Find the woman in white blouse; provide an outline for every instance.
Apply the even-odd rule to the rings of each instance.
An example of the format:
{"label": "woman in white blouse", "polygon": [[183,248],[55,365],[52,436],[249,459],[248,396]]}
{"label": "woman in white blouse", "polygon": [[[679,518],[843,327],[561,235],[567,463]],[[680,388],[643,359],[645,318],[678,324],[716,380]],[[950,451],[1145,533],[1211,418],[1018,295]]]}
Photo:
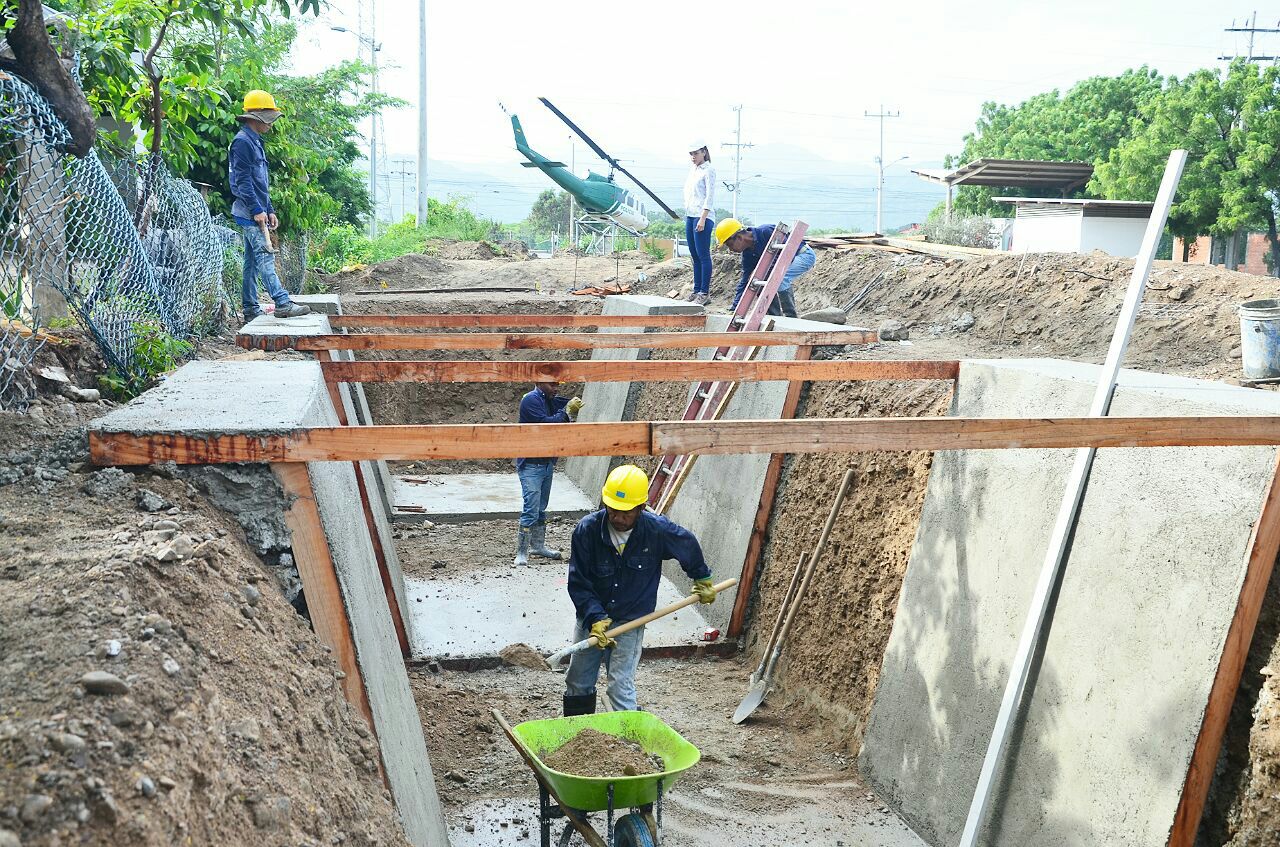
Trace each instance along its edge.
{"label": "woman in white blouse", "polygon": [[712,272],[711,249],[710,242],[715,223],[713,215],[716,174],[711,164],[708,147],[702,140],[697,140],[689,147],[692,166],[684,186],[684,196],[686,216],[686,237],[691,255],[694,274],[694,289],[687,299],[698,305],[705,305],[710,301],[709,289]]}

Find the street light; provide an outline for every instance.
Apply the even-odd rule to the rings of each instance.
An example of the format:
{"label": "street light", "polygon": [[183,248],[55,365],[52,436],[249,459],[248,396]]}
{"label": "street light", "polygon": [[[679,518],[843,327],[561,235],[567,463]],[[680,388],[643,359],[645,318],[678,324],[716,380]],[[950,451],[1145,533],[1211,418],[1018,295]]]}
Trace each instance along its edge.
{"label": "street light", "polygon": [[[369,150],[370,173],[369,178],[369,190],[371,203],[370,238],[377,238],[378,201],[377,196],[378,162],[377,157],[377,121],[379,112],[375,112],[371,117],[371,126]],[[371,81],[371,93],[376,98],[378,91],[378,73],[377,54],[382,47],[369,37],[341,26],[331,26],[332,31],[352,34],[357,38],[358,42],[369,49],[372,70]]]}
{"label": "street light", "polygon": [[877,234],[883,234],[883,223],[882,216],[883,208],[884,176],[885,170],[890,167],[909,158],[910,157],[904,155],[887,165],[883,164],[882,156],[876,156],[875,161],[879,169],[877,196],[876,227]]}
{"label": "street light", "polygon": [[734,210],[735,216],[738,196],[736,196],[740,189],[741,185],[750,180],[755,178],[759,178],[764,175],[758,173],[750,176],[740,178],[737,182],[722,182],[727,191],[731,194],[735,195],[733,204]]}

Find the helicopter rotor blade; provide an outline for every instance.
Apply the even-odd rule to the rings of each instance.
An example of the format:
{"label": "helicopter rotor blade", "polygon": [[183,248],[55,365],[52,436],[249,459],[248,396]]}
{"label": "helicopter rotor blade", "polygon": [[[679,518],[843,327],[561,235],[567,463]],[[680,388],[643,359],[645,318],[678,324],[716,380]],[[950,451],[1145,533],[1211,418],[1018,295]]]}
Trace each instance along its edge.
{"label": "helicopter rotor blade", "polygon": [[587,143],[598,156],[609,163],[611,167],[621,172],[650,197],[668,214],[674,219],[678,219],[679,215],[666,203],[607,153],[565,114],[544,97],[539,97],[540,101],[569,127],[574,132]]}
{"label": "helicopter rotor blade", "polygon": [[609,155],[568,117],[545,97],[539,97],[540,101],[569,127],[575,133],[599,156],[606,161],[613,167],[618,167],[615,159]]}
{"label": "helicopter rotor blade", "polygon": [[623,167],[615,162],[615,167],[651,198],[673,219],[679,219],[680,216],[664,201]]}

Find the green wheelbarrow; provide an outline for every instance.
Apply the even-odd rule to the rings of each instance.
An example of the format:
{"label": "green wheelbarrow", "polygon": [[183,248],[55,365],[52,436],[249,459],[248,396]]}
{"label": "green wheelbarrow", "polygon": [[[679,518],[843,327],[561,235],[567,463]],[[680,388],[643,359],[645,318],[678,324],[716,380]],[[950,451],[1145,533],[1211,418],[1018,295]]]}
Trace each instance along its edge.
{"label": "green wheelbarrow", "polygon": [[[568,821],[558,844],[567,846],[575,830],[593,847],[656,847],[660,844],[663,794],[674,785],[679,775],[700,761],[700,751],[657,717],[647,712],[624,711],[524,722],[512,727],[495,708],[492,715],[533,772],[539,787],[539,817],[542,847],[551,847],[551,828],[554,820],[563,817]],[[540,757],[554,751],[586,728],[633,741],[649,754],[659,756],[664,766],[662,773],[605,778],[586,777],[560,772],[545,765]],[[607,811],[606,836],[602,838],[587,820],[587,812]],[[615,823],[615,809],[630,809]]]}

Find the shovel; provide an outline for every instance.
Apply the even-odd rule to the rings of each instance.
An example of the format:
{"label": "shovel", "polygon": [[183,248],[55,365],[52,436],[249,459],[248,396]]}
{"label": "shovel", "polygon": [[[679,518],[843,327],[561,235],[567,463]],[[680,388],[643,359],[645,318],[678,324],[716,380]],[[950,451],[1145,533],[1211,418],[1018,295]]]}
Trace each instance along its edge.
{"label": "shovel", "polygon": [[765,665],[746,696],[735,712],[732,719],[735,724],[740,724],[753,714],[763,701],[771,687],[772,675],[786,638],[793,624],[798,610],[807,591],[818,562],[824,551],[839,510],[853,481],[855,471],[851,468],[845,474],[816,547],[804,566],[804,573],[791,604],[782,620],[781,629],[773,640],[772,650]]}
{"label": "shovel", "polygon": [[[612,638],[643,626],[653,621],[700,601],[697,595],[691,595],[651,613],[608,630],[605,636]],[[549,656],[547,662],[549,667],[554,667],[565,657],[589,648],[597,647],[598,639],[594,635],[575,643]],[[717,594],[737,584],[738,579],[731,578],[713,586]]]}
{"label": "shovel", "polygon": [[809,555],[809,551],[803,551],[798,560],[793,576],[778,610],[778,615],[768,641],[762,653],[760,663],[750,678],[750,683],[753,687],[765,675],[766,667],[775,646],[781,627],[805,568]]}
{"label": "shovel", "polygon": [[258,224],[261,231],[264,237],[266,252],[273,254],[277,252],[272,242],[270,231],[266,221],[259,221]]}

